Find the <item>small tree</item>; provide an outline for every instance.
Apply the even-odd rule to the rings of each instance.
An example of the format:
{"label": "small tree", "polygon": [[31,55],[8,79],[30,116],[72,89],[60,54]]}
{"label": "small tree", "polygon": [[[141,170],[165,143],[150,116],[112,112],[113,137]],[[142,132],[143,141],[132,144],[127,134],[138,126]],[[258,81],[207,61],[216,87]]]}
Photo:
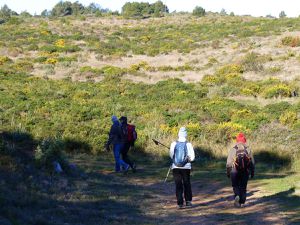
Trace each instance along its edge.
{"label": "small tree", "polygon": [[279,14],[279,18],[285,18],[287,16],[285,12],[283,11],[282,10]]}
{"label": "small tree", "polygon": [[194,9],[192,14],[195,16],[196,16],[200,17],[205,16],[206,13],[204,8],[200,7],[201,6],[196,6]]}
{"label": "small tree", "polygon": [[168,13],[169,11],[167,6],[162,3],[164,2],[160,1],[158,1],[153,4],[154,11],[154,15],[155,17],[159,17],[164,13]]}
{"label": "small tree", "polygon": [[6,5],[5,5],[1,7],[0,12],[0,20],[3,20],[4,22],[6,21],[11,17],[12,13],[11,9]]}
{"label": "small tree", "polygon": [[227,15],[227,13],[225,9],[223,7],[220,12],[220,15]]}
{"label": "small tree", "polygon": [[51,12],[46,9],[42,11],[41,14],[42,17],[47,17],[51,15]]}
{"label": "small tree", "polygon": [[25,11],[22,11],[20,14],[21,17],[32,17],[32,16],[29,12]]}

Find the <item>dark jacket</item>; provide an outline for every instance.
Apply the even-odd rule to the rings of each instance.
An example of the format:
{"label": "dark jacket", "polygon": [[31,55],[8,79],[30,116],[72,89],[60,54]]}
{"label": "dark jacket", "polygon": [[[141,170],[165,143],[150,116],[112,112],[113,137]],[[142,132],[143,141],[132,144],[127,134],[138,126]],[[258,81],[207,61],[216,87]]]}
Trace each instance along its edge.
{"label": "dark jacket", "polygon": [[124,139],[122,132],[120,123],[118,122],[114,122],[111,127],[109,134],[109,138],[107,142],[107,145],[114,144],[119,144],[123,143],[123,139]]}

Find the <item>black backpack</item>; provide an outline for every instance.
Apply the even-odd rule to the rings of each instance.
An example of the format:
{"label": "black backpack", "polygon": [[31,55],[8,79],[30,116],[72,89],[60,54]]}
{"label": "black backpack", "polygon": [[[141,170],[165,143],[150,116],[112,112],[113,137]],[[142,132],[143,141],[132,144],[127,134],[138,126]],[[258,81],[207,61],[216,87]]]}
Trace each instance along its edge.
{"label": "black backpack", "polygon": [[236,157],[234,163],[234,165],[237,171],[240,172],[245,172],[249,170],[251,162],[251,158],[247,150],[247,146],[246,146],[243,144],[238,144],[233,147],[236,149]]}
{"label": "black backpack", "polygon": [[184,167],[188,161],[188,157],[187,142],[176,142],[175,148],[174,149],[173,162],[176,167]]}

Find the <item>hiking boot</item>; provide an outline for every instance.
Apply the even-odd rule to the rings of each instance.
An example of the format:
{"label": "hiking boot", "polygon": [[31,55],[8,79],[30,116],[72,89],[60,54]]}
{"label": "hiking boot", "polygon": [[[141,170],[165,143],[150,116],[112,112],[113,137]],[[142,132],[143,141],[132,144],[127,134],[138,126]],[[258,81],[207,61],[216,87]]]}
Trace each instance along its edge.
{"label": "hiking boot", "polygon": [[187,201],[186,203],[186,207],[189,208],[191,208],[193,206],[191,201]]}
{"label": "hiking boot", "polygon": [[127,165],[124,170],[124,174],[126,174],[128,171],[130,167],[131,166]]}
{"label": "hiking boot", "polygon": [[132,170],[135,174],[136,170],[136,164],[134,162],[132,166]]}
{"label": "hiking boot", "polygon": [[234,200],[234,206],[239,208],[241,205],[239,202],[240,201],[240,197],[237,195]]}
{"label": "hiking boot", "polygon": [[184,205],[178,205],[177,208],[180,209],[184,209]]}

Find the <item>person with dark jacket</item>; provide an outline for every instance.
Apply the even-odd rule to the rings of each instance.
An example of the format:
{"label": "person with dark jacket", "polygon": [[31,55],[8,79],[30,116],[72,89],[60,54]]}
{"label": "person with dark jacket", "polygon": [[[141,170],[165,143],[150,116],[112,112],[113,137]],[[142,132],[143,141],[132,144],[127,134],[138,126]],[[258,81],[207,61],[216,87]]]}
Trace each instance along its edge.
{"label": "person with dark jacket", "polygon": [[[176,194],[178,209],[184,208],[184,200],[185,198],[185,207],[192,207],[192,192],[190,179],[191,163],[195,159],[195,155],[193,147],[191,143],[187,141],[187,132],[185,127],[181,127],[178,134],[178,140],[173,142],[170,147],[170,158],[173,159],[172,168],[173,175],[175,183]],[[187,161],[180,165],[177,164],[175,159],[177,153],[177,156],[181,155],[181,151],[186,151],[186,155]],[[183,195],[185,196],[183,200]]]}
{"label": "person with dark jacket", "polygon": [[121,159],[120,158],[120,153],[124,145],[123,135],[122,133],[121,126],[117,117],[116,116],[112,116],[112,120],[113,124],[112,125],[109,133],[109,137],[107,142],[105,146],[106,150],[109,151],[109,147],[112,143],[113,147],[113,151],[115,160],[115,172],[120,172],[121,170],[121,165],[123,169],[124,167],[124,171],[127,172],[130,166]]}
{"label": "person with dark jacket", "polygon": [[[134,162],[129,158],[128,153],[131,147],[135,145],[134,144],[136,137],[129,138],[132,136],[134,136],[134,134],[132,134],[132,132],[135,132],[134,127],[133,125],[127,123],[127,117],[123,116],[120,119],[121,126],[123,134],[123,147],[121,151],[121,153],[123,161],[127,163],[131,168],[134,173],[136,170],[136,166]],[[131,132],[131,133],[130,135],[129,132]],[[130,129],[131,128],[133,129]]]}
{"label": "person with dark jacket", "polygon": [[246,198],[246,192],[249,175],[253,178],[254,177],[255,163],[254,158],[252,152],[250,148],[246,143],[246,139],[244,133],[239,133],[237,136],[235,145],[229,152],[226,165],[226,169],[228,178],[232,178],[231,179],[234,195],[234,206],[240,207],[245,204]]}

